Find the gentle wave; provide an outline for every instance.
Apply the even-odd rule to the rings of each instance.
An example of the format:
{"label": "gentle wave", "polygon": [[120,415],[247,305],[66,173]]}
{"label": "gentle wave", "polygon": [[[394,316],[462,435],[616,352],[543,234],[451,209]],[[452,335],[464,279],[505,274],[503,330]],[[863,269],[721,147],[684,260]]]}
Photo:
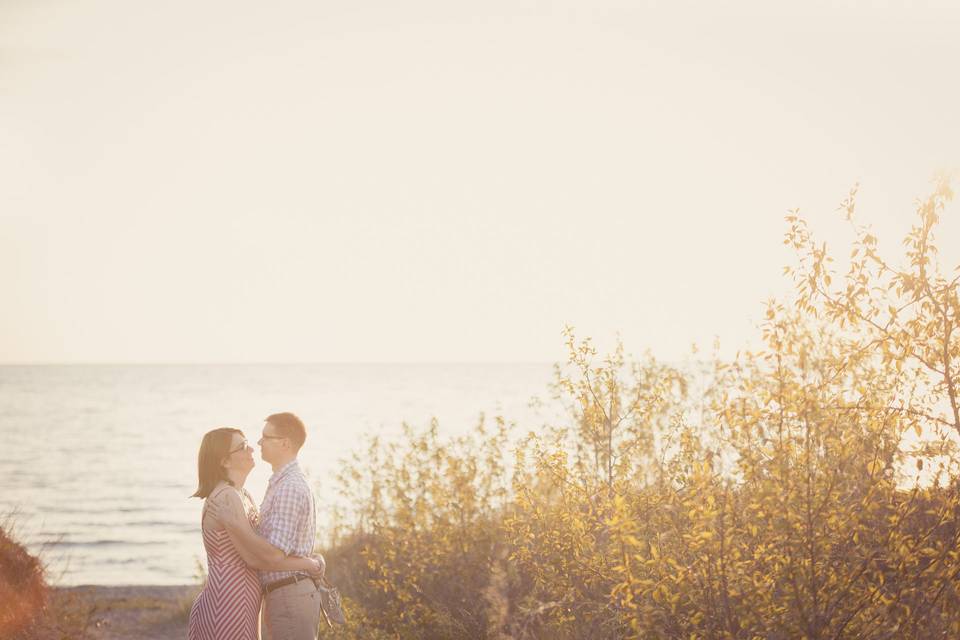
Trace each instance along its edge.
{"label": "gentle wave", "polygon": [[98,540],[82,541],[64,540],[62,541],[49,543],[51,547],[65,548],[88,547],[118,546],[135,547],[155,546],[167,544],[167,541],[160,540],[152,541],[107,540]]}

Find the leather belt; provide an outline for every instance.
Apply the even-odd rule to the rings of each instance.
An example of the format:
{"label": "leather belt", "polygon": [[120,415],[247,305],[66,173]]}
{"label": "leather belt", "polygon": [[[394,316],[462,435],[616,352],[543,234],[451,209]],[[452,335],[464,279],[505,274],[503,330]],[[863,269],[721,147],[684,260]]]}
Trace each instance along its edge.
{"label": "leather belt", "polygon": [[301,581],[313,581],[309,576],[298,575],[294,575],[269,583],[262,588],[262,594],[265,595],[279,588],[297,583]]}

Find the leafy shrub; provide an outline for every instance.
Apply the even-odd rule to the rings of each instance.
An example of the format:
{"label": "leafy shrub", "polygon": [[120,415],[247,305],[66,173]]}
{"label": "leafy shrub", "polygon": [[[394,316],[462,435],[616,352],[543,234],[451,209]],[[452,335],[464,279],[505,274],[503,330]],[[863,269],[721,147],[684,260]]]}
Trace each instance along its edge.
{"label": "leafy shrub", "polygon": [[960,275],[949,280],[938,269],[933,231],[953,192],[945,181],[918,207],[918,221],[905,240],[904,267],[880,257],[875,236],[854,221],[855,189],[842,208],[855,233],[849,268],[842,277],[833,271],[834,259],[795,212],[789,215],[786,242],[798,252],[798,266],[788,269],[797,287],[792,305],[770,302],[761,330],[762,348],[698,371],[667,366],[649,357],[628,363],[620,346],[605,358],[567,331],[568,363],[556,370],[555,395],[568,408],[566,423],[521,438],[507,470],[507,428],[502,420],[492,432],[482,423],[474,435],[449,441],[438,438],[436,425],[391,444],[376,439],[346,467],[339,483],[352,512],[342,514],[329,557],[357,620],[356,637],[429,638],[945,638],[960,636],[960,466],[956,447],[960,433]]}

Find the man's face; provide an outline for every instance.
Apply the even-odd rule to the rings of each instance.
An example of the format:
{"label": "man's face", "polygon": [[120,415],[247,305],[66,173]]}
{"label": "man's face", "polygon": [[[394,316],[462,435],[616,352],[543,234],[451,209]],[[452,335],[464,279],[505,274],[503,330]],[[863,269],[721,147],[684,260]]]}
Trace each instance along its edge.
{"label": "man's face", "polygon": [[261,450],[261,456],[263,460],[269,463],[277,459],[278,455],[282,453],[288,438],[279,435],[275,426],[269,422],[265,422],[262,431],[262,436],[258,443]]}

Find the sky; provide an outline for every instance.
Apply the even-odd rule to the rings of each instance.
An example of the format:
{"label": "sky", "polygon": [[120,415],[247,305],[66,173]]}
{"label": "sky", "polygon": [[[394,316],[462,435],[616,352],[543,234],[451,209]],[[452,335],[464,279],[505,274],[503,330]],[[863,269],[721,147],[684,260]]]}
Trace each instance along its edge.
{"label": "sky", "polygon": [[[797,209],[841,256],[851,236],[835,210],[854,183],[860,183],[859,219],[874,226],[886,253],[894,257],[935,172],[960,167],[960,4],[951,2],[626,2],[306,0],[249,1],[0,0],[0,285],[6,301],[0,314],[0,363],[191,362],[538,362],[562,360],[565,324],[607,348],[619,334],[628,350],[675,360],[718,339],[725,355],[753,341],[766,299],[790,294],[781,269],[793,259],[782,243],[787,211]],[[960,254],[960,212],[954,202],[940,235],[946,261]]]}

